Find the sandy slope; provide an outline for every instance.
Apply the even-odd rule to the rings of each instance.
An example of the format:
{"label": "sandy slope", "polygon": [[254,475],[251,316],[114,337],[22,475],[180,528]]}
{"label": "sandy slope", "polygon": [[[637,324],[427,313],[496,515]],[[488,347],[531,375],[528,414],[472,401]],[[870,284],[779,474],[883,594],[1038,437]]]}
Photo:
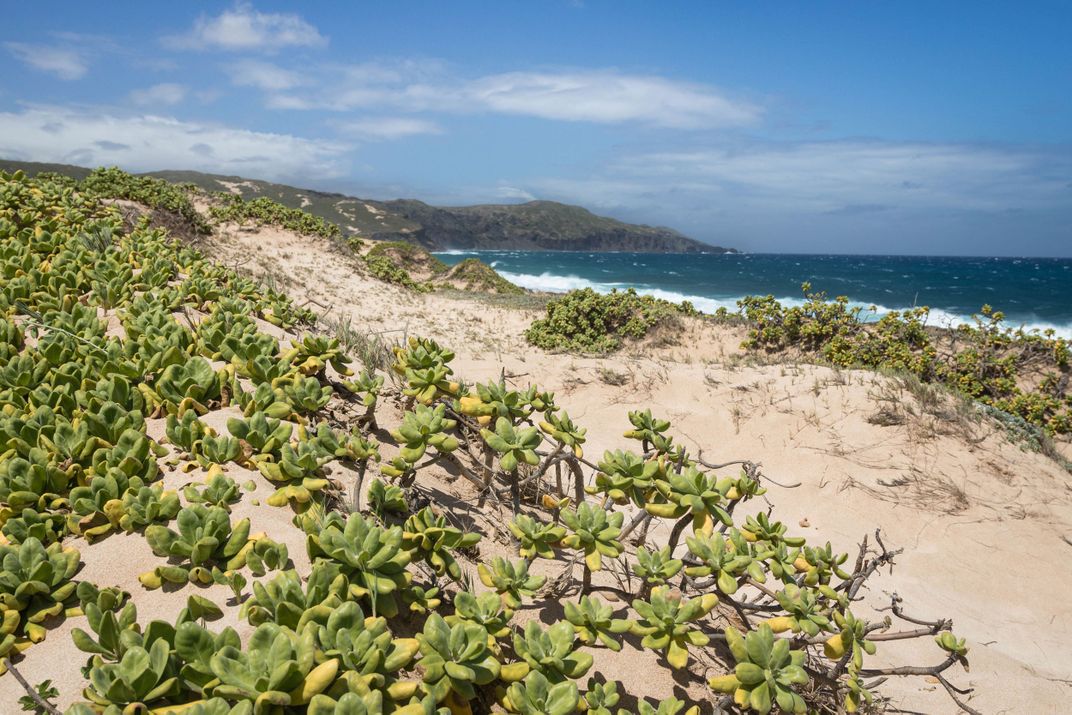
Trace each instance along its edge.
{"label": "sandy slope", "polygon": [[[841,371],[801,364],[757,364],[738,350],[741,335],[729,329],[693,325],[680,346],[635,350],[605,359],[547,354],[525,343],[522,333],[534,314],[432,295],[415,295],[368,278],[341,263],[323,243],[264,228],[258,232],[232,231],[220,254],[247,256],[249,269],[289,275],[302,284],[289,289],[325,304],[337,315],[352,315],[355,326],[373,331],[400,331],[434,337],[456,349],[455,372],[469,381],[493,379],[504,369],[520,387],[534,382],[557,393],[559,402],[589,433],[588,454],[633,446],[622,435],[628,410],[650,406],[654,413],[672,419],[678,437],[716,461],[745,458],[762,462],[764,473],[793,489],[772,486],[769,498],[777,516],[793,526],[806,518],[807,532],[853,554],[860,538],[878,526],[891,547],[906,547],[893,573],[874,580],[871,597],[877,606],[888,606],[888,592],[898,592],[908,612],[924,618],[953,617],[956,631],[970,640],[972,670],[955,681],[977,688],[972,704],[985,712],[1064,712],[1064,700],[1072,695],[1072,605],[1072,571],[1064,567],[1072,549],[1061,537],[1072,534],[1072,488],[1069,474],[1049,459],[1009,443],[994,424],[957,418],[955,401],[944,395],[936,406],[922,405],[895,380],[866,371]],[[940,687],[917,678],[887,684],[902,708],[927,712],[955,712]],[[898,402],[906,423],[888,426],[870,424],[867,418]],[[628,375],[627,385],[613,388],[601,379],[600,368]],[[941,659],[924,643],[921,664]],[[887,652],[905,652],[886,644]]]}
{"label": "sandy slope", "polygon": [[[365,277],[358,262],[321,241],[271,229],[233,230],[204,248],[225,263],[273,280],[299,300],[311,299],[334,317],[352,316],[353,327],[399,339],[404,333],[433,337],[456,349],[455,373],[468,381],[495,379],[502,371],[522,388],[532,382],[557,393],[557,400],[588,433],[587,455],[636,445],[622,437],[628,410],[645,407],[673,421],[676,438],[713,460],[749,459],[761,462],[763,474],[788,487],[771,486],[768,496],[777,516],[793,528],[854,554],[859,538],[879,527],[889,547],[906,547],[892,575],[885,573],[871,581],[870,604],[885,607],[896,590],[909,613],[924,618],[953,617],[957,633],[970,639],[972,672],[952,674],[955,683],[976,688],[971,704],[985,713],[1060,713],[1072,691],[1072,605],[1072,574],[1066,565],[1072,549],[1061,537],[1072,534],[1072,495],[1068,473],[1044,457],[1022,451],[985,422],[960,419],[950,397],[926,407],[890,379],[871,373],[792,364],[756,364],[737,350],[741,336],[730,329],[691,325],[678,346],[632,350],[606,359],[547,354],[526,344],[521,334],[534,314],[480,302],[411,293]],[[136,595],[142,617],[173,617],[191,590],[144,592],[135,576],[158,563],[141,537],[113,536],[91,547],[80,543],[86,565],[80,577],[124,585]],[[655,696],[704,697],[705,663],[693,664],[693,683],[671,680],[650,654],[627,647],[621,654],[598,653],[597,668],[632,692]],[[68,638],[78,619],[70,619],[27,653],[19,669],[34,683],[47,676],[61,681],[64,705],[76,697],[81,684],[70,678],[83,658]],[[229,473],[240,483],[253,478],[259,488],[235,507],[235,514],[255,519],[253,527],[287,543],[300,571],[306,570],[301,534],[289,523],[290,511],[251,505],[271,491],[263,478],[230,465]],[[932,713],[957,712],[939,686],[917,678],[890,681],[884,688],[904,710]],[[441,472],[421,477],[444,500],[467,504],[465,482]],[[881,649],[920,666],[942,660],[936,646],[925,642]],[[872,425],[867,418],[898,403],[902,424]],[[472,513],[478,527],[489,533],[502,526],[498,515]],[[0,702],[11,703],[18,689],[10,677],[0,678]],[[505,546],[487,537],[481,545],[482,558],[506,552]],[[240,627],[236,604],[230,605],[222,622]],[[610,386],[602,369],[623,375],[626,385]],[[528,610],[519,617],[550,620],[559,614]],[[168,485],[179,486],[191,477],[175,471],[166,477]],[[227,595],[220,586],[204,592],[221,604]],[[389,404],[380,424],[397,422]],[[554,576],[561,566],[541,563],[540,568]],[[226,415],[212,415],[212,422],[222,430]]]}

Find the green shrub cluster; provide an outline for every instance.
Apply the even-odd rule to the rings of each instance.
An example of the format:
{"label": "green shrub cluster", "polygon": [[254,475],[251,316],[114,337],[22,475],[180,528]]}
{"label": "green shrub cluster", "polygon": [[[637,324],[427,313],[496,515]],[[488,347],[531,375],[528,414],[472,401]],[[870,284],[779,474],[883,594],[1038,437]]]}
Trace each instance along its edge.
{"label": "green shrub cluster", "polygon": [[529,342],[543,349],[603,353],[618,350],[626,339],[640,339],[660,323],[672,323],[682,315],[696,315],[695,308],[688,302],[677,304],[638,293],[632,289],[601,294],[589,288],[572,291],[547,303],[546,317],[534,321],[525,334]]}
{"label": "green shrub cluster", "polygon": [[738,304],[750,327],[744,347],[769,352],[798,349],[818,354],[834,365],[894,370],[913,374],[922,381],[939,383],[993,408],[1015,415],[1052,433],[1072,433],[1072,395],[1066,387],[1070,366],[1070,348],[1068,342],[1049,331],[1040,334],[1006,326],[1003,313],[984,305],[974,323],[942,331],[927,328],[928,308],[889,312],[876,321],[864,319],[871,314],[850,306],[845,296],[829,299],[806,283],[802,286],[806,299],[803,305],[786,307],[771,296],[743,298]]}
{"label": "green shrub cluster", "polygon": [[433,277],[446,273],[449,267],[424,249],[413,244],[402,242],[377,242],[365,255],[365,260],[371,274],[378,279],[386,282],[393,283],[418,292],[429,292],[435,289],[433,285],[426,281],[418,281],[413,278],[412,273],[426,273]]}
{"label": "green shrub cluster", "polygon": [[[518,390],[502,381],[465,388],[452,375],[453,352],[431,340],[414,338],[394,350],[399,389],[389,395],[405,412],[391,436],[400,448],[367,490],[371,509],[360,511],[360,481],[381,457],[360,421],[349,431],[320,419],[337,389],[351,392],[370,413],[386,390],[383,376],[354,375],[336,339],[307,334],[284,347],[259,329],[253,315],[290,329],[311,317],[282,297],[214,264],[145,223],[125,233],[114,210],[61,184],[0,175],[0,454],[0,656],[14,657],[45,637],[59,615],[82,618],[71,639],[87,656],[83,700],[67,711],[72,715],[140,712],[449,715],[500,708],[522,714],[615,713],[624,688],[593,673],[597,648],[620,650],[627,634],[679,675],[692,663],[710,666],[710,699],[729,712],[855,711],[882,702],[871,690],[887,675],[904,674],[872,661],[878,641],[933,637],[938,664],[909,670],[939,678],[968,653],[945,620],[865,621],[855,595],[893,553],[863,550],[857,559],[794,533],[764,512],[741,514],[765,490],[756,465],[722,474],[673,439],[670,423],[642,410],[628,414],[636,449],[605,453],[593,467],[582,458],[585,432],[538,386]],[[185,604],[174,616],[143,622],[122,593],[73,581],[82,555],[63,542],[71,533],[102,540],[119,530],[142,535],[160,562],[138,578],[144,588],[187,588]],[[422,506],[421,477],[430,465],[447,462],[486,498],[513,503],[517,557],[485,559],[473,570],[481,538],[445,505]],[[276,489],[267,506],[293,509],[311,567],[303,576],[292,566],[285,546],[250,530],[249,519],[232,519],[229,507],[242,496],[226,471],[233,462],[255,470]],[[247,636],[208,624],[224,612],[187,583],[228,585],[250,627]],[[343,514],[326,466],[340,459],[360,476],[352,508]],[[176,493],[162,488],[160,459],[185,471],[204,470],[205,481]],[[655,704],[637,692],[637,713],[696,715],[700,707],[671,697]],[[563,621],[515,623],[519,608],[565,600]],[[221,435],[200,419],[206,412],[233,404],[241,409]],[[536,559],[558,559],[569,567],[553,585],[531,568]],[[163,416],[171,454],[146,434],[146,418]],[[97,310],[116,311],[124,330],[112,335]],[[618,596],[610,602],[595,593],[592,575],[612,573],[601,585]],[[195,326],[175,319],[185,307],[208,315]],[[647,533],[670,533],[667,543],[646,549]],[[737,626],[713,615],[721,605]],[[641,534],[635,557],[626,537]]]}
{"label": "green shrub cluster", "polygon": [[485,292],[506,295],[521,295],[525,293],[524,289],[508,281],[487,264],[475,258],[468,258],[450,268],[445,277],[446,281],[464,290]]}
{"label": "green shrub cluster", "polygon": [[[180,217],[198,233],[206,235],[211,233],[211,228],[194,206],[189,197],[190,187],[147,176],[134,176],[115,167],[96,169],[77,185],[79,190],[101,198],[116,198],[134,201],[156,209],[167,211]],[[43,180],[54,181],[47,176]]]}
{"label": "green shrub cluster", "polygon": [[240,224],[253,223],[259,225],[273,225],[303,235],[313,235],[331,239],[340,238],[342,234],[339,226],[298,208],[291,208],[266,197],[247,200],[237,194],[219,193],[215,197],[215,203],[209,209],[210,215],[218,221],[234,222]]}

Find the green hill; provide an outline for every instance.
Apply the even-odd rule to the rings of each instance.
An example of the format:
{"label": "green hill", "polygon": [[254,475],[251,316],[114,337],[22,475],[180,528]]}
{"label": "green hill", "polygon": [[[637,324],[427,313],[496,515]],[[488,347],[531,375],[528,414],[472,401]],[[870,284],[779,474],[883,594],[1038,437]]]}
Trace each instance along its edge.
{"label": "green hill", "polygon": [[[582,207],[549,201],[534,201],[522,204],[484,205],[461,207],[437,207],[412,199],[377,201],[242,177],[176,170],[149,172],[145,174],[177,183],[191,183],[207,191],[236,193],[247,199],[268,197],[288,207],[299,208],[336,224],[346,233],[376,240],[404,241],[418,244],[429,250],[464,249],[485,249],[726,253],[734,250],[702,243],[668,228],[631,224],[594,214]],[[52,172],[83,179],[91,170],[78,166],[0,160],[0,170],[11,171],[20,168],[32,175],[42,172]]]}

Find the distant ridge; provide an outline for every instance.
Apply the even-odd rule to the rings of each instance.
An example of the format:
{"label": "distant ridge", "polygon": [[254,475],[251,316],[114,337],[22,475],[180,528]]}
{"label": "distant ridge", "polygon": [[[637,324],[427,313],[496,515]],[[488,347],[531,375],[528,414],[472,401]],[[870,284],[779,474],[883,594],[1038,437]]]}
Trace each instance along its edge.
{"label": "distant ridge", "polygon": [[[520,204],[482,205],[462,207],[436,207],[414,199],[376,201],[242,177],[177,170],[144,173],[176,183],[191,183],[207,191],[231,191],[248,199],[265,196],[288,206],[302,209],[339,225],[345,233],[374,239],[412,242],[432,251],[455,249],[488,250],[551,250],[600,252],[623,251],[667,253],[724,253],[736,251],[694,240],[670,228],[631,224],[594,214],[582,207],[550,201],[536,201]],[[0,170],[11,171],[21,169],[30,174],[52,172],[82,179],[92,170],[74,165],[0,160]]]}

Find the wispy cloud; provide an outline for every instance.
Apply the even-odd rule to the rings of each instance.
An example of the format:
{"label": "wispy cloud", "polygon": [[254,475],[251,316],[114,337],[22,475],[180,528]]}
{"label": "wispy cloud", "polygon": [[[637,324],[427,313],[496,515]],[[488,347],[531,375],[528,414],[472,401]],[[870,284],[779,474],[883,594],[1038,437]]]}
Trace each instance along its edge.
{"label": "wispy cloud", "polygon": [[1072,196],[1066,180],[1072,173],[1072,148],[877,141],[757,143],[623,154],[584,177],[549,177],[519,184],[524,191],[547,198],[576,202],[629,220],[668,223],[696,236],[746,247],[749,241],[765,242],[767,250],[846,251],[846,245],[863,252],[936,252],[947,235],[959,236],[967,231],[989,232],[987,248],[981,242],[975,250],[1001,253],[1045,251],[1046,239],[1034,236],[1023,245],[999,244],[998,228],[1009,214],[1030,212],[1053,224],[1062,215],[1072,219]]}
{"label": "wispy cloud", "polygon": [[268,91],[278,91],[291,89],[302,84],[303,80],[301,75],[268,62],[253,60],[243,60],[229,65],[227,70],[231,78],[232,83],[238,86],[249,86]]}
{"label": "wispy cloud", "polygon": [[319,47],[327,44],[327,39],[312,25],[295,13],[268,13],[257,11],[249,3],[238,3],[233,8],[215,16],[203,15],[196,19],[192,29],[184,34],[164,38],[165,45],[177,49],[215,49],[229,51],[256,51],[273,52],[290,47]]}
{"label": "wispy cloud", "polygon": [[33,106],[17,112],[0,112],[0,156],[29,160],[90,165],[115,164],[133,170],[183,168],[277,179],[310,180],[341,176],[344,172],[344,160],[351,147],[346,144],[284,134],[252,131],[220,125],[183,121],[153,114],[124,116],[112,112],[73,107]]}
{"label": "wispy cloud", "polygon": [[132,91],[130,97],[133,103],[142,106],[170,106],[175,105],[183,101],[187,94],[187,88],[181,84],[171,83],[161,83],[146,88]]}
{"label": "wispy cloud", "polygon": [[677,81],[657,76],[624,74],[614,71],[581,71],[577,72],[513,72],[480,78],[466,84],[466,94],[491,111],[540,117],[549,119],[606,123],[635,122],[673,128],[718,128],[751,124],[758,118],[761,109],[747,102],[730,99],[709,86]]}
{"label": "wispy cloud", "polygon": [[84,53],[75,48],[57,45],[31,44],[18,42],[5,42],[3,47],[18,60],[38,70],[52,74],[64,80],[76,80],[82,78],[88,70],[89,63]]}
{"label": "wispy cloud", "polygon": [[309,85],[303,92],[274,92],[266,100],[269,108],[344,111],[363,109],[392,109],[410,112],[491,113],[537,117],[551,120],[601,123],[630,123],[677,129],[719,129],[752,125],[763,115],[762,107],[747,100],[734,98],[712,86],[653,75],[624,73],[613,69],[509,72],[468,78],[452,75],[441,62],[409,60],[393,63],[377,62],[342,68],[326,67],[311,71]]}
{"label": "wispy cloud", "polygon": [[422,119],[407,117],[371,117],[355,121],[340,123],[337,127],[345,133],[362,139],[381,140],[389,140],[424,134],[442,134],[442,128],[433,122]]}

